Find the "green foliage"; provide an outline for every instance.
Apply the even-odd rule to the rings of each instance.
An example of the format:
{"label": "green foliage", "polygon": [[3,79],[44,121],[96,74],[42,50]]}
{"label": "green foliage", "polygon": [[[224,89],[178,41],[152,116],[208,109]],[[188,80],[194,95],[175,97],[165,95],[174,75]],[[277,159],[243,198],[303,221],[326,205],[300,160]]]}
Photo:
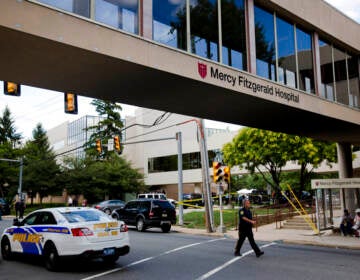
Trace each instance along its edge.
{"label": "green foliage", "polygon": [[[88,142],[84,144],[87,155],[96,158],[106,158],[110,155],[114,153],[107,151],[107,141],[117,135],[122,139],[122,133],[123,123],[121,119],[120,111],[122,110],[121,106],[116,103],[95,99],[90,103],[95,106],[98,113],[100,117],[100,121],[96,125],[88,127],[85,131],[89,131],[93,132],[90,137]],[[100,139],[102,143],[103,152],[100,156],[95,148],[96,139]]]}
{"label": "green foliage", "polygon": [[[21,134],[17,133],[14,124],[9,108],[6,106],[2,116],[0,118],[0,158],[3,159],[18,160],[20,156],[20,150],[16,146],[21,138]],[[19,181],[19,163],[15,162],[4,161],[0,161],[0,196],[6,197],[11,200],[12,196],[17,192]]]}
{"label": "green foliage", "polygon": [[[280,185],[282,173],[282,169],[290,160],[300,165],[298,183],[300,190],[304,190],[310,179],[314,168],[318,167],[322,162],[326,162],[330,166],[332,162],[336,162],[336,145],[332,143],[317,141],[308,138],[252,128],[243,128],[235,138],[231,142],[224,145],[223,149],[224,159],[227,164],[231,166],[238,165],[249,170],[252,175],[256,171],[263,176],[264,180],[276,190],[280,190]],[[266,175],[271,174],[271,179]]]}
{"label": "green foliage", "polygon": [[19,142],[21,138],[21,134],[17,133],[14,124],[14,122],[11,116],[11,113],[8,107],[6,106],[3,112],[2,118],[1,116],[0,119],[0,144],[2,144],[11,143],[14,148],[15,144]]}
{"label": "green foliage", "polygon": [[69,193],[74,194],[83,194],[87,199],[89,203],[92,203],[104,199],[105,195],[109,196],[111,198],[119,198],[124,199],[125,193],[134,193],[141,192],[145,187],[143,181],[143,175],[131,167],[130,163],[123,158],[113,155],[102,161],[94,161],[89,157],[84,159],[66,158],[61,178]]}
{"label": "green foliage", "polygon": [[33,131],[33,139],[27,141],[23,150],[24,156],[23,183],[23,190],[24,190],[31,194],[39,193],[40,197],[42,198],[47,195],[61,193],[62,189],[60,185],[57,182],[59,171],[59,167],[55,160],[55,155],[50,146],[46,133],[41,124],[37,124],[36,128]]}
{"label": "green foliage", "polygon": [[[245,188],[252,189],[252,188],[260,190],[266,190],[267,183],[266,181],[261,174],[255,173],[253,174],[249,174],[233,176],[231,177],[232,187],[231,185],[232,191],[233,192],[234,192],[243,188]],[[267,181],[271,179],[268,173],[264,175],[267,177]]]}

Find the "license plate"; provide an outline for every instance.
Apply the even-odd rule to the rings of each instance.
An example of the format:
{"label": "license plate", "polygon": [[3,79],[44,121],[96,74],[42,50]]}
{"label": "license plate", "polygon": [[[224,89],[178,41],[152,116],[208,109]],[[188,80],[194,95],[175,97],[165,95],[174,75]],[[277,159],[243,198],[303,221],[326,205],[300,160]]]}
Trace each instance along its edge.
{"label": "license plate", "polygon": [[165,212],[163,215],[162,213],[162,217],[167,217],[167,214]]}
{"label": "license plate", "polygon": [[115,254],[115,248],[106,248],[103,250],[103,254],[104,256],[113,255]]}

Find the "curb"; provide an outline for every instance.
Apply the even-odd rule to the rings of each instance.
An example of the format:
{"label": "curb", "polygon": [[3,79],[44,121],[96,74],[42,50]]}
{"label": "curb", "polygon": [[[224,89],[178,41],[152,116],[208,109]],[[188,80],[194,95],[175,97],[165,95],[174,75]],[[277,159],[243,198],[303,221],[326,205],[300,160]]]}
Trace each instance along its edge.
{"label": "curb", "polygon": [[[358,245],[356,244],[342,244],[336,243],[338,244],[329,243],[313,240],[306,240],[302,239],[298,240],[292,239],[275,239],[273,240],[269,239],[257,238],[256,241],[265,242],[274,242],[279,244],[283,243],[284,244],[300,245],[313,246],[317,246],[331,248],[339,249],[360,250],[360,241]],[[186,234],[199,235],[215,237],[224,237],[230,239],[237,240],[237,232],[230,231],[225,233],[215,232],[208,233],[203,230],[195,229],[188,229],[177,226],[173,228],[173,232]]]}

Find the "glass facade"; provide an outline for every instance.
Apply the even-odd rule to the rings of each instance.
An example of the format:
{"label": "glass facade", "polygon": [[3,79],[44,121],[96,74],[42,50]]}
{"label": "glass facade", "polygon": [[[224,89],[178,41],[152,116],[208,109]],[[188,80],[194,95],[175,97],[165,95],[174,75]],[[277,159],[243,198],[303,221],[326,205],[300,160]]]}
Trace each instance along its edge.
{"label": "glass facade", "polygon": [[[95,116],[85,116],[68,124],[68,131],[67,136],[68,134],[67,145],[69,146],[73,145],[77,148],[78,147],[82,147],[88,140],[91,136],[97,130],[93,129],[86,131],[86,129],[90,127],[95,126],[103,119],[103,117]],[[74,153],[76,157],[84,157],[85,153],[83,149],[77,149]]]}
{"label": "glass facade", "polygon": [[217,0],[190,0],[190,12],[191,48],[191,52],[197,55],[216,61],[218,61],[218,54],[219,50],[218,43],[219,38],[218,33],[218,17]]}
{"label": "glass facade", "polygon": [[274,18],[273,14],[255,5],[254,11],[255,21],[255,30],[256,52],[256,69],[257,75],[274,81],[276,80],[275,71],[276,56],[275,53],[275,45],[274,22]]}
{"label": "glass facade", "polygon": [[287,85],[291,87],[296,88],[296,59],[294,33],[294,25],[287,22],[276,16],[277,43],[278,69],[278,82]]}
{"label": "glass facade", "polygon": [[[148,159],[148,173],[168,172],[173,171],[178,171],[177,161],[178,155],[168,155],[170,156],[157,157]],[[187,153],[182,155],[183,167],[182,165],[183,170],[197,169],[201,168],[201,159],[200,152],[195,152],[191,153]],[[209,166],[212,166],[212,162],[216,155],[216,151],[208,151]]]}
{"label": "glass facade", "polygon": [[118,0],[114,1],[106,0],[95,0],[95,20],[111,26],[131,33],[138,34],[139,30],[138,25],[138,0]]}
{"label": "glass facade", "polygon": [[51,6],[70,12],[78,15],[90,18],[90,0],[60,0],[62,1],[56,0],[38,0],[38,2]]}
{"label": "glass facade", "polygon": [[[251,61],[248,57],[246,39],[246,0],[152,0],[152,37],[154,41],[183,50],[187,50],[196,55],[218,62],[220,50],[222,55],[221,63],[242,70],[248,70],[247,61]],[[294,22],[282,18],[276,13],[262,7],[261,2],[255,0],[254,13],[256,59],[256,75],[302,91],[315,94],[315,75],[313,42],[312,32],[304,30]],[[350,53],[344,49],[334,47],[332,43],[320,38],[318,42],[320,66],[319,96],[348,106],[359,108],[359,56]],[[44,4],[97,21],[110,26],[135,34],[139,34],[139,0],[39,0],[35,1]],[[219,27],[221,31],[221,47],[219,43]],[[190,29],[190,40],[185,36]],[[221,13],[221,22],[219,22],[219,13]],[[187,2],[190,8],[187,12]]]}
{"label": "glass facade", "polygon": [[335,77],[335,85],[336,101],[340,103],[348,105],[349,104],[348,85],[347,76],[346,57],[346,53],[336,48],[333,48],[334,71]]}
{"label": "glass facade", "polygon": [[304,31],[297,27],[296,32],[297,54],[299,83],[298,88],[304,91],[311,93],[315,93],[314,73],[313,64],[312,40],[312,38],[310,34]]}
{"label": "glass facade", "polygon": [[223,63],[227,65],[232,66],[241,70],[246,70],[247,67],[246,62],[247,62],[246,55],[246,42],[245,23],[245,19],[244,0],[222,0],[221,3],[222,27],[222,55]]}
{"label": "glass facade", "polygon": [[334,81],[333,77],[332,56],[332,50],[331,45],[322,40],[319,40],[320,63],[321,73],[321,77],[320,96],[329,100],[334,101],[335,96],[334,95]]}
{"label": "glass facade", "polygon": [[349,104],[350,106],[360,108],[359,103],[360,95],[360,91],[359,70],[359,58],[356,56],[352,55],[348,55],[347,60],[348,71],[349,87]]}
{"label": "glass facade", "polygon": [[172,1],[174,0],[153,0],[153,40],[173,47],[185,50],[187,49],[186,40],[186,0]]}

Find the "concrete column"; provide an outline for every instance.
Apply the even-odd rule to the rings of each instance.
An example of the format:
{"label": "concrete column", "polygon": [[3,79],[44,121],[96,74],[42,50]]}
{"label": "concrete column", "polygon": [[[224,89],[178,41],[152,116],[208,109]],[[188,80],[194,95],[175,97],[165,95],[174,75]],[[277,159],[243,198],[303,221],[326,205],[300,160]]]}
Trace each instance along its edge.
{"label": "concrete column", "polygon": [[144,37],[145,38],[152,40],[153,32],[152,28],[153,24],[152,23],[153,17],[153,13],[152,9],[153,5],[153,1],[151,0],[145,0],[147,1],[142,0],[141,2],[140,0],[140,35]]}
{"label": "concrete column", "polygon": [[255,27],[254,6],[254,0],[247,0],[249,1],[245,1],[245,8],[246,30],[246,34],[247,56],[247,69],[249,73],[256,74],[256,54]]}
{"label": "concrete column", "polygon": [[[352,151],[350,143],[337,143],[338,164],[339,172],[339,178],[353,178],[352,157]],[[358,202],[356,196],[356,189],[341,189],[340,196],[342,209],[348,209],[351,214],[358,206]]]}
{"label": "concrete column", "polygon": [[321,71],[320,58],[319,41],[319,37],[317,33],[314,33],[313,36],[312,44],[313,54],[314,82],[315,84],[315,93],[317,96],[321,96],[321,91],[320,93],[321,85]]}

